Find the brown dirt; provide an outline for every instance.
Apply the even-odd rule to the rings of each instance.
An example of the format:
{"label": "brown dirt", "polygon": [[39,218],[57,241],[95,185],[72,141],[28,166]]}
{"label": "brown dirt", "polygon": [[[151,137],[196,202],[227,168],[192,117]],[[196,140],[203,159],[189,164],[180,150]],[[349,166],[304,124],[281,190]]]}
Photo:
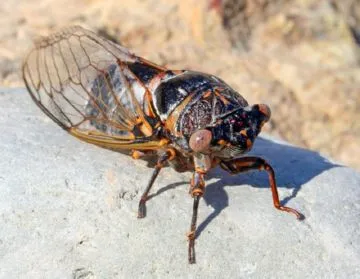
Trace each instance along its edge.
{"label": "brown dirt", "polygon": [[360,2],[356,0],[333,1],[327,0],[256,0],[121,0],[90,0],[74,1],[36,0],[30,1],[8,0],[0,3],[0,85],[5,86],[23,86],[19,72],[21,61],[36,36],[49,34],[65,26],[79,24],[120,42],[137,54],[155,62],[174,68],[189,68],[218,75],[230,84],[252,103],[268,103],[272,109],[272,119],[266,130],[293,143],[322,152],[360,170],[360,149]]}

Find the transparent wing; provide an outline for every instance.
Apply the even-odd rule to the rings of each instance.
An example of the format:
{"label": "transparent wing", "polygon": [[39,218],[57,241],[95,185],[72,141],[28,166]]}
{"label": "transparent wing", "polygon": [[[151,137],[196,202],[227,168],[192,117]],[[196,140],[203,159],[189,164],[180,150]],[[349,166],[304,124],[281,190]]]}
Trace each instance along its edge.
{"label": "transparent wing", "polygon": [[[128,65],[132,63],[141,63],[160,71],[164,69],[130,53],[127,49],[78,26],[75,26],[45,38],[38,40],[23,64],[23,77],[27,88],[34,101],[46,114],[64,129],[76,136],[88,141],[103,141],[107,142],[113,140],[126,143],[137,138],[150,137],[152,130],[145,118],[141,106],[141,96],[147,89],[130,70]],[[141,129],[134,129],[140,125]]]}

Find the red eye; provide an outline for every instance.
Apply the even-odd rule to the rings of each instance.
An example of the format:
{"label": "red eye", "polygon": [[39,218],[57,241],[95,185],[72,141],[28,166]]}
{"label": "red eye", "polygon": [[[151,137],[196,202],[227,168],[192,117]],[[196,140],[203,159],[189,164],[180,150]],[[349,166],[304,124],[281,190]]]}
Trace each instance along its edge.
{"label": "red eye", "polygon": [[269,107],[267,105],[263,104],[259,104],[258,107],[259,107],[259,111],[265,116],[265,120],[266,122],[270,119],[271,115],[271,111]]}

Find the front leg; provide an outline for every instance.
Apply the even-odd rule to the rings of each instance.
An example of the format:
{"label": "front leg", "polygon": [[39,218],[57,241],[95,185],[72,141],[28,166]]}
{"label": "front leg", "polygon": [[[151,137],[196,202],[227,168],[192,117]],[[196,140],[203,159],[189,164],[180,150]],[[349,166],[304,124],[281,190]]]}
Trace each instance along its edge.
{"label": "front leg", "polygon": [[193,210],[191,222],[190,231],[187,236],[188,236],[188,242],[189,240],[188,249],[188,259],[190,264],[192,264],[196,262],[195,255],[195,244],[196,230],[197,218],[199,202],[204,193],[205,184],[204,179],[204,174],[199,171],[195,172],[191,181],[191,193],[190,193],[194,200],[193,201]]}
{"label": "front leg", "polygon": [[191,185],[190,189],[190,193],[193,198],[193,210],[191,222],[190,231],[187,236],[189,241],[188,248],[188,259],[190,264],[194,264],[196,262],[195,255],[195,245],[196,229],[198,209],[200,199],[203,195],[205,190],[205,184],[204,177],[211,167],[211,159],[208,155],[198,154],[194,156],[194,161],[195,171],[191,180],[190,185]]}
{"label": "front leg", "polygon": [[228,161],[224,161],[220,162],[220,166],[225,170],[232,174],[235,174],[252,170],[263,170],[267,171],[269,178],[270,185],[272,193],[273,201],[275,208],[284,211],[294,214],[297,218],[297,219],[301,220],[305,217],[303,215],[294,209],[287,207],[281,205],[279,199],[275,177],[274,171],[272,167],[263,159],[258,157],[243,157]]}

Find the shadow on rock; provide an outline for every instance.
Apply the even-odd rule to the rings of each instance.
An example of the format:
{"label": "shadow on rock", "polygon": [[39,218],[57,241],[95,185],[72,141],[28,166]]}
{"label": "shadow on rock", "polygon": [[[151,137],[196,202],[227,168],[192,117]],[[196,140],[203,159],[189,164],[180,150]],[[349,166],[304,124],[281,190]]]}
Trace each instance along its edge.
{"label": "shadow on rock", "polygon": [[172,189],[174,189],[180,186],[188,184],[188,182],[184,181],[183,182],[179,182],[173,183],[161,188],[154,193],[155,194],[150,194],[147,199],[147,201],[157,196],[162,194],[162,193]]}
{"label": "shadow on rock", "polygon": [[[298,194],[304,184],[323,172],[334,167],[341,167],[341,165],[334,164],[316,152],[301,148],[283,144],[262,138],[258,138],[253,150],[248,155],[263,157],[274,169],[278,188],[285,188],[292,189],[291,195],[282,199],[280,204],[284,205]],[[209,173],[208,178],[218,178],[219,180],[213,183],[207,184],[204,199],[207,204],[213,207],[214,211],[198,226],[197,233],[198,237],[209,223],[220,214],[221,211],[228,206],[229,197],[224,188],[226,186],[234,186],[251,185],[254,187],[269,188],[269,197],[271,195],[268,177],[266,171],[254,171],[242,174],[235,175],[231,175],[218,167]]]}

